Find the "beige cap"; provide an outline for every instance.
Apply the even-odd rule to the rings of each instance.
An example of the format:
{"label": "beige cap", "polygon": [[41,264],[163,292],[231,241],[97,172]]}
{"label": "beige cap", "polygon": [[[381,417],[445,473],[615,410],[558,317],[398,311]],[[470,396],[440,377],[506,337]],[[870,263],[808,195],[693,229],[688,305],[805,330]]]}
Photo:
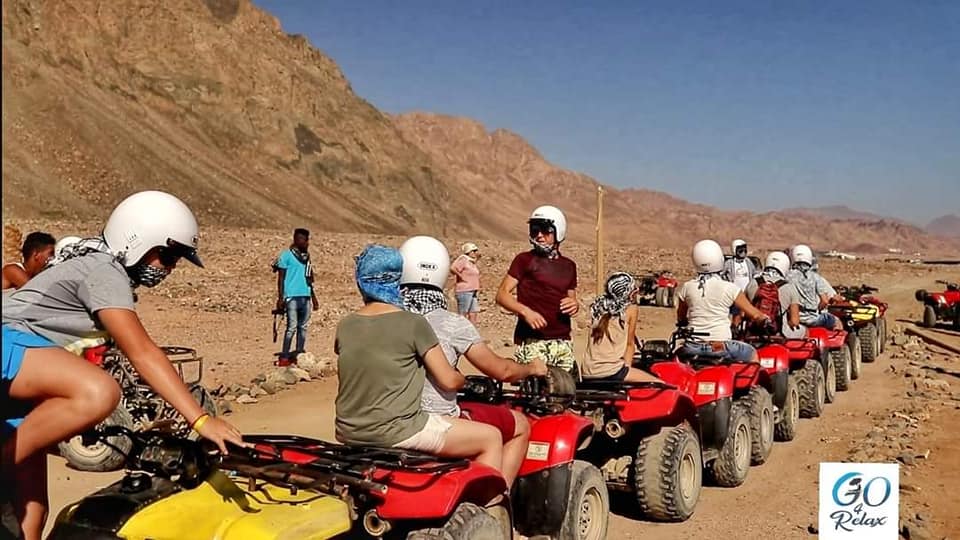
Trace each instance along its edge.
{"label": "beige cap", "polygon": [[471,242],[467,242],[462,245],[461,250],[463,254],[468,254],[474,251],[479,251],[479,247],[475,244]]}

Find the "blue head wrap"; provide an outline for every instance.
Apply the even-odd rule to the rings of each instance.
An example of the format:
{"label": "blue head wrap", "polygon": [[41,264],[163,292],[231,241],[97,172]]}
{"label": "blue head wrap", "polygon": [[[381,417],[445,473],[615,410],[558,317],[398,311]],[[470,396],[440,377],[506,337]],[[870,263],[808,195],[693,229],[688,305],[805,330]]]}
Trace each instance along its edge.
{"label": "blue head wrap", "polygon": [[402,272],[403,260],[398,249],[377,244],[372,244],[367,246],[360,255],[356,257],[356,268],[355,275],[358,287],[365,303],[376,302],[381,302],[403,307],[399,285]]}

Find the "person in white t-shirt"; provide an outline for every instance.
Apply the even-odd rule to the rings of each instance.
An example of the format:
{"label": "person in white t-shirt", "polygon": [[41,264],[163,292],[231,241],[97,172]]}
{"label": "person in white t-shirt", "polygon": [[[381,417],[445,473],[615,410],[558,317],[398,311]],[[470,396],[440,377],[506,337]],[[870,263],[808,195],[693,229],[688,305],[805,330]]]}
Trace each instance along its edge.
{"label": "person in white t-shirt", "polygon": [[753,306],[738,286],[722,279],[724,268],[724,257],[721,246],[713,240],[702,240],[693,247],[692,258],[698,277],[683,284],[678,293],[679,303],[677,313],[678,324],[690,325],[695,333],[704,335],[692,337],[685,342],[681,352],[688,354],[714,354],[740,361],[757,361],[756,351],[750,344],[732,339],[730,313],[733,306],[741,313],[752,320],[763,322],[771,320]]}
{"label": "person in white t-shirt", "polygon": [[737,239],[732,242],[731,249],[733,256],[724,262],[724,279],[738,286],[741,291],[745,291],[750,282],[755,278],[759,271],[755,266],[752,260],[747,257],[748,253],[748,247],[746,241],[741,239]]}

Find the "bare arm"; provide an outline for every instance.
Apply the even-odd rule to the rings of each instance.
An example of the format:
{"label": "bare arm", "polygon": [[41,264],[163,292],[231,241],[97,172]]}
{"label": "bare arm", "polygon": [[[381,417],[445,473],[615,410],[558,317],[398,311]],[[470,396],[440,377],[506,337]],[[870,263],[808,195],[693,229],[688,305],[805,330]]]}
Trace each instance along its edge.
{"label": "bare arm", "polygon": [[688,307],[685,301],[681,300],[678,302],[677,313],[677,323],[687,323],[687,317]]}
{"label": "bare arm", "polygon": [[574,316],[578,313],[580,307],[577,298],[577,292],[574,288],[567,291],[567,296],[560,301],[560,308],[561,312],[567,315]]}
{"label": "bare arm", "polygon": [[507,274],[503,279],[499,287],[496,298],[497,304],[511,312],[517,315],[523,316],[526,311],[530,309],[518,301],[513,294],[518,284],[518,280]]}
{"label": "bare arm", "polygon": [[503,382],[515,382],[531,376],[546,374],[546,367],[541,360],[535,359],[529,364],[524,365],[498,355],[485,344],[478,343],[471,346],[467,351],[465,355],[468,361],[480,370],[484,375]]}
{"label": "bare arm", "polygon": [[639,310],[636,306],[631,305],[626,309],[627,319],[627,343],[623,358],[627,365],[631,365],[636,349],[636,332],[638,320]]}
{"label": "bare arm", "polygon": [[281,309],[284,297],[284,287],[285,273],[286,273],[284,269],[278,268],[277,271],[277,290],[278,294],[277,301],[277,308]]}
{"label": "bare arm", "polygon": [[799,304],[791,304],[788,309],[788,324],[791,328],[795,329],[800,326],[800,311]]}
{"label": "bare arm", "polygon": [[436,345],[427,352],[424,357],[424,363],[427,370],[439,387],[443,390],[450,392],[458,390],[464,386],[466,380],[463,375],[449,364],[440,346]]}
{"label": "bare arm", "polygon": [[14,264],[10,264],[2,269],[3,283],[3,287],[6,288],[11,287],[19,289],[29,280],[29,277],[23,269]]}
{"label": "bare arm", "polygon": [[[190,392],[164,353],[148,335],[136,313],[130,310],[119,308],[108,308],[97,311],[96,315],[145,382],[176,410],[192,425],[205,413]],[[217,442],[223,452],[227,451],[222,441],[228,440],[237,444],[243,444],[238,431],[221,419],[209,418],[200,430],[201,435]]]}

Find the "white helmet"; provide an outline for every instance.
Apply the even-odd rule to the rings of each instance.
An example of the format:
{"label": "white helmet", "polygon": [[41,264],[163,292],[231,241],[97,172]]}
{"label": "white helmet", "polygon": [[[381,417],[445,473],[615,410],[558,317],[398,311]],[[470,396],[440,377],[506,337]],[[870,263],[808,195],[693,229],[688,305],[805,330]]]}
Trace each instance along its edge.
{"label": "white helmet", "polygon": [[547,205],[536,208],[532,213],[527,223],[537,220],[541,220],[551,222],[556,232],[555,236],[557,244],[565,240],[567,225],[566,219],[562,211],[555,207]]}
{"label": "white helmet", "polygon": [[442,290],[447,280],[450,268],[449,254],[445,246],[438,240],[429,236],[414,236],[405,241],[399,250],[403,259],[403,268],[400,281],[400,285],[431,285]]}
{"label": "white helmet", "polygon": [[54,252],[54,256],[60,256],[63,249],[68,246],[76,243],[82,241],[82,238],[75,236],[67,236],[60,239],[55,245]]}
{"label": "white helmet", "polygon": [[692,261],[697,272],[703,274],[714,273],[723,271],[724,263],[724,255],[721,247],[716,241],[707,239],[696,243],[692,252]]}
{"label": "white helmet", "polygon": [[812,250],[809,246],[802,244],[798,244],[792,248],[791,255],[792,264],[805,263],[812,266],[814,261]]}
{"label": "white helmet", "polygon": [[152,248],[163,247],[174,249],[176,255],[184,258],[201,268],[203,264],[197,254],[198,226],[195,216],[185,203],[173,195],[159,191],[144,191],[133,194],[122,201],[112,212],[103,231],[103,237],[111,252],[118,257],[125,267],[134,267]]}
{"label": "white helmet", "polygon": [[738,248],[742,246],[745,247],[747,246],[747,242],[745,240],[741,239],[736,239],[732,242],[731,247],[731,254],[736,254]]}
{"label": "white helmet", "polygon": [[774,251],[767,255],[765,263],[765,268],[773,268],[779,271],[782,276],[786,276],[790,267],[790,259],[785,253],[778,251]]}

